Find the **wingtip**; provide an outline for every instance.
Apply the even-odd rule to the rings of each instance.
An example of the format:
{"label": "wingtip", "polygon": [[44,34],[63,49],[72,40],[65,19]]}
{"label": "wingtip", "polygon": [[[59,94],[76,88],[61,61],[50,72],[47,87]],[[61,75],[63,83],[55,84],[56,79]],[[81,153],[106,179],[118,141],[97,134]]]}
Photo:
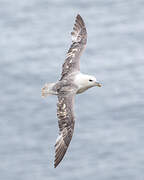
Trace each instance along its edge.
{"label": "wingtip", "polygon": [[64,156],[66,152],[68,147],[65,143],[62,136],[60,136],[60,139],[59,137],[55,145],[55,154],[54,167],[56,168],[60,163],[63,159]]}
{"label": "wingtip", "polygon": [[76,17],[76,19],[82,19],[81,15],[78,13]]}
{"label": "wingtip", "polygon": [[54,167],[55,169],[59,164],[61,161],[57,162],[56,163],[56,158],[55,156]]}
{"label": "wingtip", "polygon": [[78,13],[76,17],[80,17],[79,16],[81,17],[82,16]]}
{"label": "wingtip", "polygon": [[75,19],[76,23],[80,23],[83,28],[85,25],[84,21],[81,15],[78,13],[76,17],[76,21]]}
{"label": "wingtip", "polygon": [[54,167],[55,169],[58,165],[58,163],[56,163],[56,154],[55,154]]}

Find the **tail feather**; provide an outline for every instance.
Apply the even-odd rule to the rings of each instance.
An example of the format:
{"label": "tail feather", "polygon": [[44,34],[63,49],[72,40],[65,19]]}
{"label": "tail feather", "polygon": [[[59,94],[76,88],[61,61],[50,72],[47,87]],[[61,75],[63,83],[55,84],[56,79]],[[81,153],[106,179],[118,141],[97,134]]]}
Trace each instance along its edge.
{"label": "tail feather", "polygon": [[53,89],[53,88],[55,84],[56,83],[48,83],[46,84],[45,84],[41,91],[42,95],[42,97],[46,97],[50,95],[57,95],[57,94]]}

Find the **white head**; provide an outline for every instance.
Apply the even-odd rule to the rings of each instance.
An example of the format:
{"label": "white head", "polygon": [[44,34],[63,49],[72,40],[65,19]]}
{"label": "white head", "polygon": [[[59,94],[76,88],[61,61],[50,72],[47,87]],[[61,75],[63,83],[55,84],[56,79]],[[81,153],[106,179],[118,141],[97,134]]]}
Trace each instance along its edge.
{"label": "white head", "polygon": [[95,76],[90,75],[86,75],[84,74],[83,78],[83,82],[86,83],[87,86],[91,87],[96,86],[101,87],[101,85],[97,80]]}
{"label": "white head", "polygon": [[101,85],[94,76],[80,73],[81,74],[76,75],[75,82],[77,86],[78,84],[79,89],[85,89],[85,90],[91,87],[92,87],[96,86],[101,87]]}

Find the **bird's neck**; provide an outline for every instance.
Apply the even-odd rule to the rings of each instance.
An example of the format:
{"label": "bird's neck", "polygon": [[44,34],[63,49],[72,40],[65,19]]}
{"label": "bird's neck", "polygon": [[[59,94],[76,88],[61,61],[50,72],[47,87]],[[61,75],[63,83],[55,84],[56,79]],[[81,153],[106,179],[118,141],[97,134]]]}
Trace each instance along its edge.
{"label": "bird's neck", "polygon": [[78,88],[78,89],[77,93],[81,93],[88,89],[89,88],[90,88],[89,84],[87,82],[87,75],[86,74],[78,73],[75,77],[74,82]]}

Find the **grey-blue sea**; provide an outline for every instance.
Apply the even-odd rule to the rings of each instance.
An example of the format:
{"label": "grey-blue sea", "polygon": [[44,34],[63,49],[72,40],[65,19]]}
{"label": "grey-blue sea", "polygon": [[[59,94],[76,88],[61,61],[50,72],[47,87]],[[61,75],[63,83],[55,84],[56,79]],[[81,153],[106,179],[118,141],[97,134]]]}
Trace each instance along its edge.
{"label": "grey-blue sea", "polygon": [[[0,180],[85,180],[89,179],[94,180],[144,180],[144,0],[138,0],[66,0],[0,0]],[[57,81],[60,77],[62,63],[64,62],[65,55],[71,43],[70,33],[77,13],[81,14],[85,21],[88,33],[88,40],[87,47],[81,59],[81,71],[90,74],[95,75],[99,81],[103,84],[102,88],[93,88],[82,94],[76,97],[75,106],[75,113],[76,119],[74,136],[64,159],[56,169],[53,168],[54,154],[54,146],[58,133],[58,127],[56,113],[56,109],[57,97],[53,96],[43,99],[41,97],[41,88],[47,82]]]}

